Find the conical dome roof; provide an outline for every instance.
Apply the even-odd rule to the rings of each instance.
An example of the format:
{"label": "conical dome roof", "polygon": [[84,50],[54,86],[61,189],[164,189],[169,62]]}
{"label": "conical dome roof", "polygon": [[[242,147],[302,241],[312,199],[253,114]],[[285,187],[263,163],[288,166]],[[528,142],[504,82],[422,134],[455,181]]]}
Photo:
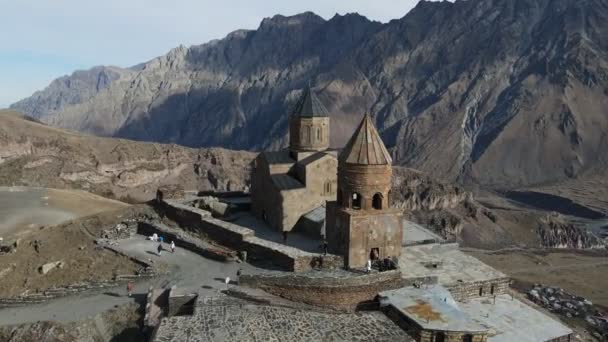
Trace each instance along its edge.
{"label": "conical dome roof", "polygon": [[294,108],[293,115],[301,117],[329,117],[328,112],[316,95],[311,89],[309,85],[304,89],[304,91]]}
{"label": "conical dome roof", "polygon": [[339,161],[349,164],[368,165],[392,165],[392,159],[368,114],[366,114],[353,135],[340,154]]}

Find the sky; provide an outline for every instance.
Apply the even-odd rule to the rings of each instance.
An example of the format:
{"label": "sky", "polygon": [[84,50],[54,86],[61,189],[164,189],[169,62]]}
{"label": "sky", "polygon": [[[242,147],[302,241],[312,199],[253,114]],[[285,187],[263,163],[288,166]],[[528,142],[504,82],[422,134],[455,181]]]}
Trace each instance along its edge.
{"label": "sky", "polygon": [[357,12],[373,20],[384,22],[403,17],[419,0],[307,0],[303,1],[283,0],[66,0],[0,0],[0,108],[4,108],[46,86],[55,78],[97,65],[131,66],[164,54],[172,48],[180,45],[191,46],[220,38],[237,29],[256,29],[262,19],[276,14],[291,15],[310,10],[327,19],[339,14]]}

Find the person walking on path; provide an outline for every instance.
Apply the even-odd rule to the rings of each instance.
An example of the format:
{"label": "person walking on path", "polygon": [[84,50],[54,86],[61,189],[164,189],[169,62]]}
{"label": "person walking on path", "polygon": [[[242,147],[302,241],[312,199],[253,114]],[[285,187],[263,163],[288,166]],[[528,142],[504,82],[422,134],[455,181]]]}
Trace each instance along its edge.
{"label": "person walking on path", "polygon": [[133,284],[132,282],[128,282],[127,285],[127,293],[128,297],[131,297],[133,290],[134,285]]}
{"label": "person walking on path", "polygon": [[242,273],[242,269],[240,268],[238,269],[236,274],[237,278],[236,277],[237,284],[240,284],[240,277]]}
{"label": "person walking on path", "polygon": [[174,253],[175,251],[175,244],[173,240],[171,243],[171,253]]}
{"label": "person walking on path", "polygon": [[328,243],[326,239],[324,239],[323,242],[323,248],[324,254],[326,257],[328,250]]}
{"label": "person walking on path", "polygon": [[366,265],[366,273],[370,273],[371,271],[371,261],[369,258]]}
{"label": "person walking on path", "polygon": [[164,242],[164,237],[163,236],[159,236],[159,240],[161,244]]}
{"label": "person walking on path", "polygon": [[161,256],[161,253],[163,249],[162,244],[161,242],[158,246],[157,250],[158,252],[158,256]]}
{"label": "person walking on path", "polygon": [[227,290],[229,289],[230,279],[230,277],[226,277],[225,279],[226,289]]}

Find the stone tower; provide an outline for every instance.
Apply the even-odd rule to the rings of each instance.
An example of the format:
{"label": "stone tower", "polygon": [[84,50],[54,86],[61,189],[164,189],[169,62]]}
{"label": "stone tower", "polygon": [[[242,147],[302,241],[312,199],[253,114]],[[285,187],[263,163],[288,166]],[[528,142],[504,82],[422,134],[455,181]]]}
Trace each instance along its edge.
{"label": "stone tower", "polygon": [[402,227],[402,215],[400,211],[390,208],[389,200],[392,174],[392,159],[367,113],[338,158],[338,186],[337,201],[327,204],[327,238],[330,249],[334,252],[345,256],[346,266],[350,268],[364,267],[368,259],[381,259],[389,257],[398,257],[401,253]]}
{"label": "stone tower", "polygon": [[289,149],[292,156],[299,161],[301,155],[306,155],[310,152],[325,151],[329,146],[329,116],[327,111],[323,105],[308,85],[295,107],[290,119],[289,125],[290,143]]}

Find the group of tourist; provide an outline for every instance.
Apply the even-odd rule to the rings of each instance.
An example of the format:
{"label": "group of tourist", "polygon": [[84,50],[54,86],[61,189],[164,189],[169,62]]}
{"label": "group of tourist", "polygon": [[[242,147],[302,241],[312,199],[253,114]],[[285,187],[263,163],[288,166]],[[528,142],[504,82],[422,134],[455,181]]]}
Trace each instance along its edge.
{"label": "group of tourist", "polygon": [[[153,235],[149,237],[150,240],[154,242],[159,242],[159,244],[157,248],[157,255],[160,256],[164,248],[163,247],[164,237],[160,236],[156,233],[153,234]],[[174,241],[172,241],[170,245],[171,253],[175,253],[175,246],[176,248]]]}

